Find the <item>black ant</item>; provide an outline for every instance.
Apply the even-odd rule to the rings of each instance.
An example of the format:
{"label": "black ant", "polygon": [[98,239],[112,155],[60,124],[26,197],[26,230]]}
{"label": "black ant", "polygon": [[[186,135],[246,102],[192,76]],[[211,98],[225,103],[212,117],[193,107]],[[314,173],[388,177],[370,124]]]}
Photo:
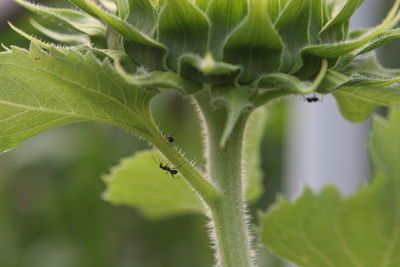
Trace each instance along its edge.
{"label": "black ant", "polygon": [[309,103],[311,103],[322,102],[322,98],[319,97],[315,94],[314,94],[310,96],[303,96],[305,101]]}
{"label": "black ant", "polygon": [[173,143],[174,142],[174,138],[171,136],[167,136],[166,139],[169,143]]}
{"label": "black ant", "polygon": [[[165,166],[161,161],[159,164],[159,168],[165,171],[171,175],[173,179],[180,178],[178,177],[173,176],[176,175],[179,173],[177,169],[178,168],[172,168],[167,165],[169,164],[165,164]],[[153,160],[156,162],[157,162],[155,158],[153,156]]]}
{"label": "black ant", "polygon": [[178,170],[175,168],[171,168],[167,165],[169,164],[162,165],[164,164],[160,163],[159,166],[162,170],[164,170],[169,173],[172,177],[173,178],[175,179],[176,177],[173,176],[177,174],[178,174]]}

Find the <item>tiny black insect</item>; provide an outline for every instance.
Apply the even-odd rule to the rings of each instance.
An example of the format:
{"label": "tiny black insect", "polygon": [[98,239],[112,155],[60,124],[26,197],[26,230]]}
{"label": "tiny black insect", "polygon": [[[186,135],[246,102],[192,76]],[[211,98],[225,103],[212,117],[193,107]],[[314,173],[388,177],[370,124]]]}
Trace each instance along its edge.
{"label": "tiny black insect", "polygon": [[320,102],[323,100],[315,94],[314,94],[310,96],[303,96],[305,101],[309,103],[313,103]]}
{"label": "tiny black insect", "polygon": [[177,178],[175,177],[173,176],[177,174],[178,174],[178,170],[174,168],[171,168],[167,165],[169,164],[162,165],[164,164],[160,163],[159,166],[162,170],[164,170],[169,173],[172,177],[173,178]]}
{"label": "tiny black insect", "polygon": [[178,177],[173,176],[176,175],[179,173],[177,169],[178,168],[172,168],[168,166],[170,165],[166,164],[162,164],[164,163],[157,161],[152,155],[153,160],[158,164],[159,164],[160,169],[164,170],[165,171],[171,175],[173,179],[180,178]]}
{"label": "tiny black insect", "polygon": [[309,103],[319,102],[321,100],[317,97],[313,96],[314,97],[306,97],[306,101]]}
{"label": "tiny black insect", "polygon": [[171,136],[167,136],[166,138],[168,142],[173,143],[174,142],[174,138]]}

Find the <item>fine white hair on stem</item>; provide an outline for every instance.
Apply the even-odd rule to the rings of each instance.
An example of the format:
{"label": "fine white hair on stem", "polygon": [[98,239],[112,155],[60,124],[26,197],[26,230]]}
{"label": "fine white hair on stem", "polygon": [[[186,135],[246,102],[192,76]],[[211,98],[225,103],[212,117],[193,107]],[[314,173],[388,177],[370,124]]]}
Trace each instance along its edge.
{"label": "fine white hair on stem", "polygon": [[210,150],[208,142],[208,138],[209,134],[206,122],[205,121],[204,115],[202,112],[200,107],[196,101],[195,98],[191,98],[191,101],[194,107],[200,123],[200,125],[202,132],[202,143],[203,157],[205,160],[205,166],[206,178],[211,181],[210,176],[210,165],[208,160],[207,159],[210,152]]}
{"label": "fine white hair on stem", "polygon": [[[192,103],[196,111],[199,121],[202,132],[202,141],[203,157],[205,160],[205,170],[207,179],[211,181],[210,174],[210,165],[207,159],[210,152],[208,141],[208,134],[209,136],[207,125],[203,114],[200,107],[194,98],[192,98]],[[206,215],[208,218],[208,222],[206,226],[209,237],[210,243],[211,243],[210,247],[214,252],[214,257],[216,266],[221,266],[220,251],[218,244],[217,236],[215,228],[216,228],[215,223],[212,218],[212,213],[210,208],[205,204],[206,208]]]}

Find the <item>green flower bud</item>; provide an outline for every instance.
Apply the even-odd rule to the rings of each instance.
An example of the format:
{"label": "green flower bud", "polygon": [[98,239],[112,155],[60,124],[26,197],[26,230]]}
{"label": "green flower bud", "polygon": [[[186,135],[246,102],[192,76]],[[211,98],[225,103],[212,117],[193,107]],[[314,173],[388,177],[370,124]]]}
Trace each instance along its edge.
{"label": "green flower bud", "polygon": [[[69,40],[63,32],[55,36],[54,31],[45,31],[43,26],[36,24],[34,26],[57,41],[72,40],[77,46],[70,49],[87,50],[104,57],[109,57],[116,62],[123,62],[117,68],[127,79],[147,72],[150,80],[153,72],[169,72],[185,82],[189,87],[179,91],[189,94],[208,87],[216,98],[222,100],[227,104],[231,122],[246,108],[260,106],[273,99],[290,94],[329,93],[351,86],[371,87],[379,83],[387,86],[397,83],[398,72],[384,69],[378,64],[372,50],[400,36],[399,30],[394,28],[400,20],[399,6],[400,0],[395,0],[392,8],[381,24],[371,29],[349,31],[350,18],[364,0],[152,0],[71,0],[81,11],[40,7],[20,0],[15,1],[41,15],[45,15],[62,23],[75,35]],[[356,115],[348,113],[343,105],[343,97],[337,97],[342,111],[349,119],[360,120],[366,118],[368,112]],[[231,88],[240,88],[237,93]],[[376,104],[386,104],[376,100]]]}

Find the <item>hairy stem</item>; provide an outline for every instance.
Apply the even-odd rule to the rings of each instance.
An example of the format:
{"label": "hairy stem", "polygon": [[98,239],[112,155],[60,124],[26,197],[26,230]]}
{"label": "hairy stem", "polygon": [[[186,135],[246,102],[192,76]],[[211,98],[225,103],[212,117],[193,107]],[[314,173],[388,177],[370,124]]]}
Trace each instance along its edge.
{"label": "hairy stem", "polygon": [[226,112],[224,108],[213,110],[207,91],[195,97],[195,100],[199,107],[206,135],[206,149],[207,173],[211,180],[219,189],[222,193],[222,199],[210,207],[210,215],[216,249],[216,258],[220,267],[252,267],[251,239],[248,228],[247,220],[242,171],[242,162],[243,140],[245,127],[249,113],[241,115],[234,129],[223,147],[219,146],[223,134],[226,121]]}
{"label": "hairy stem", "polygon": [[216,187],[189,162],[174,145],[166,140],[166,136],[165,136],[155,127],[151,127],[153,128],[151,141],[149,138],[147,140],[152,144],[170,161],[173,166],[179,166],[179,172],[183,175],[184,179],[188,182],[204,201],[208,206],[212,206],[220,200],[221,194]]}

